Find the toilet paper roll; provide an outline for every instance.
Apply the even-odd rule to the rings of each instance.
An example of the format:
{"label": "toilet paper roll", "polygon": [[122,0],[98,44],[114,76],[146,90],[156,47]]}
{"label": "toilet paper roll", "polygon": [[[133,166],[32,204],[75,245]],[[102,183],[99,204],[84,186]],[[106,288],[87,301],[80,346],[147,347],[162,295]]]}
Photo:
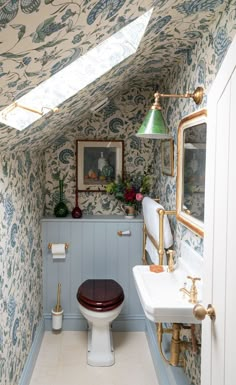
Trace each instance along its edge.
{"label": "toilet paper roll", "polygon": [[53,258],[54,259],[65,259],[65,245],[64,243],[60,244],[59,243],[57,244],[52,244],[51,250]]}

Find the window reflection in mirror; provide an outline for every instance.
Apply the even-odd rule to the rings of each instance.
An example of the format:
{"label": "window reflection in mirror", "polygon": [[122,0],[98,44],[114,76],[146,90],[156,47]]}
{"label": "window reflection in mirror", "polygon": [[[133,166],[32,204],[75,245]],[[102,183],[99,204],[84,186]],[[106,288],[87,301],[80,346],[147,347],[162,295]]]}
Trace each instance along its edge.
{"label": "window reflection in mirror", "polygon": [[203,236],[205,188],[205,171],[206,149],[206,135],[207,131],[206,114],[206,110],[201,110],[184,118],[180,123],[178,131],[178,161],[177,184],[177,219],[189,228],[199,235]]}
{"label": "window reflection in mirror", "polygon": [[204,207],[205,185],[205,170],[206,148],[206,123],[202,123],[193,127],[189,127],[184,130],[184,161],[183,165],[184,169],[183,192],[183,203],[182,210],[186,209],[190,211],[191,215],[201,221],[204,221]]}

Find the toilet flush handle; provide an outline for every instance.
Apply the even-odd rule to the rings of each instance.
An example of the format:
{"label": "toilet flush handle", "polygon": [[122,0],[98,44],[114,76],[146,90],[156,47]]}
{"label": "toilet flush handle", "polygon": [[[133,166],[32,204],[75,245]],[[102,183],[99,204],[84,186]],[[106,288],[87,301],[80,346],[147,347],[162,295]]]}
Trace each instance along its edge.
{"label": "toilet flush handle", "polygon": [[120,236],[131,236],[131,231],[129,230],[123,231],[121,230],[117,232],[117,235]]}

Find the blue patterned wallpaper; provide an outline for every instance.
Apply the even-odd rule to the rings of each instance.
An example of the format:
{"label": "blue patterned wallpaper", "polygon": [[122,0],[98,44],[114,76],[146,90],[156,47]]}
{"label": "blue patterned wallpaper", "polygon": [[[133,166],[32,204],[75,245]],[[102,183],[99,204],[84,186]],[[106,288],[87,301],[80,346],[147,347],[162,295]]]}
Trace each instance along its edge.
{"label": "blue patterned wallpaper", "polygon": [[38,323],[42,315],[42,260],[41,251],[40,220],[43,214],[44,202],[44,183],[45,177],[44,158],[42,154],[35,155],[28,151],[1,155],[0,160],[0,221],[1,225],[0,248],[0,381],[1,385],[17,385],[30,349]]}
{"label": "blue patterned wallpaper", "polygon": [[[1,93],[0,110],[7,106],[87,52],[133,20],[152,8],[153,12],[145,34],[136,53],[127,59],[59,106],[59,113],[46,115],[28,129],[20,132],[0,123],[1,133],[0,149],[26,149],[30,146],[38,149],[54,142],[55,137],[60,135],[61,129],[65,128],[69,131],[71,126],[75,126],[79,121],[83,122],[87,117],[91,104],[99,102],[106,96],[112,98],[122,92],[126,87],[153,85],[157,84],[172,71],[173,64],[178,64],[184,55],[191,62],[192,48],[196,43],[208,30],[210,24],[216,19],[218,12],[223,12],[228,1],[220,0],[98,0],[77,1],[67,0],[62,2],[58,0],[29,0],[19,1],[1,0],[0,13],[0,78],[1,82],[0,87]],[[224,44],[228,44],[227,37],[222,29],[221,35],[225,40]],[[221,50],[221,45],[217,38],[216,43],[216,49]]]}
{"label": "blue patterned wallpaper", "polygon": [[[125,97],[121,95],[112,102],[119,108],[114,114],[114,118],[120,118],[120,114],[134,124],[125,126],[125,133],[122,125],[116,124],[115,139],[124,138],[127,146],[125,165],[131,170],[136,169],[137,165],[134,161],[137,155],[146,159],[145,166],[148,159],[154,162],[153,167],[156,178],[156,187],[154,195],[160,196],[162,203],[166,209],[172,209],[176,207],[176,178],[177,156],[177,131],[180,120],[198,108],[202,108],[206,106],[207,99],[206,94],[201,106],[197,107],[192,100],[178,99],[168,99],[163,103],[163,113],[174,138],[175,144],[175,177],[170,177],[161,174],[160,142],[135,139],[136,147],[134,152],[134,144],[130,145],[126,138],[131,136],[138,130],[143,114],[142,110],[134,115],[135,111],[132,107],[136,94],[140,92],[144,110],[147,110],[152,99],[152,90],[138,90],[134,88],[127,92]],[[177,93],[184,93],[188,90],[191,91],[200,85],[207,91],[214,79],[231,41],[236,31],[236,2],[234,1],[227,7],[226,12],[220,14],[214,25],[206,29],[202,39],[194,49],[188,52],[185,59],[181,63],[174,66],[163,81],[163,89],[160,88],[160,92]],[[105,110],[96,121],[86,121],[79,125],[79,130],[73,129],[67,137],[73,140],[86,137],[86,129],[91,129],[89,138],[95,137],[100,139],[100,134],[106,136],[109,132],[109,121],[111,117],[107,119]],[[86,194],[80,196],[80,205],[86,212],[101,213],[115,212],[120,214],[115,202],[106,195],[102,196]],[[196,235],[172,218],[172,225],[175,235],[175,248],[178,256],[180,252],[180,241],[184,240],[203,256],[204,240]],[[200,354],[186,352],[186,372],[191,384],[200,385]],[[53,205],[49,198],[58,186],[49,175],[51,171],[47,167],[47,213],[51,214]],[[60,157],[60,150],[56,160],[51,149],[47,149],[46,164],[57,164]],[[71,190],[67,195],[69,205],[73,208],[73,193]],[[70,144],[66,142],[66,147],[74,151],[74,141]],[[196,333],[200,340],[200,328],[196,327]],[[154,152],[150,143],[154,142]],[[74,180],[74,171],[72,171],[72,180]],[[124,115],[123,108],[127,108]],[[127,106],[128,99],[131,103]],[[73,170],[73,162],[70,169]]]}
{"label": "blue patterned wallpaper", "polygon": [[[170,208],[175,207],[175,177],[167,177],[160,174],[160,157],[159,144],[156,142],[136,139],[135,135],[152,98],[152,89],[139,88],[140,84],[134,75],[143,74],[142,80],[148,79],[153,85],[163,66],[163,88],[159,90],[179,93],[194,89],[196,85],[202,85],[207,89],[213,81],[228,47],[235,33],[236,21],[236,1],[207,0],[174,2],[170,0],[157,0],[151,3],[161,10],[161,15],[153,17],[146,40],[141,47],[132,66],[132,60],[125,62],[122,68],[117,68],[104,79],[98,81],[95,86],[84,90],[82,97],[77,100],[70,100],[57,119],[53,118],[49,123],[46,119],[26,132],[17,133],[6,127],[1,128],[1,149],[11,149],[11,154],[1,152],[0,167],[0,217],[1,227],[0,250],[0,383],[6,385],[16,385],[19,381],[42,311],[42,259],[40,251],[40,219],[43,214],[44,196],[47,216],[51,213],[56,202],[58,169],[65,178],[66,196],[70,210],[74,206],[75,176],[75,139],[107,138],[124,139],[126,148],[125,167],[127,171],[147,169],[150,165],[156,177],[156,191],[165,207]],[[5,56],[1,55],[0,70],[1,81],[7,81],[3,97],[5,103],[12,89],[16,95],[37,83],[36,78],[40,80],[40,71],[36,74],[35,65],[39,64],[40,70],[45,67],[46,76],[50,73],[51,67],[57,63],[62,66],[67,62],[59,54],[60,33],[67,28],[74,28],[76,15],[71,13],[77,5],[68,2],[62,10],[58,1],[42,2],[32,1],[31,16],[33,16],[30,29],[25,35],[24,26],[28,24],[21,19],[28,16],[24,2],[10,2],[15,13],[10,12],[11,16],[5,16],[7,1],[4,1],[0,11],[0,21],[4,24],[1,37],[6,36],[4,42],[23,43],[25,38],[36,39],[33,51],[26,52],[23,56],[11,57],[12,51],[6,46]],[[128,13],[121,12],[124,2],[119,2],[120,10],[115,16],[108,13],[114,11],[116,2],[111,1],[105,2],[101,0],[97,4],[97,9],[92,1],[86,2],[88,14],[93,8],[98,21],[105,20],[107,34],[111,33],[119,25],[143,12],[142,8],[143,2],[133,5]],[[176,166],[176,136],[178,124],[182,117],[193,111],[196,107],[188,100],[179,100],[169,99],[163,105],[166,118],[175,140],[175,168]],[[80,195],[80,205],[87,212],[100,213],[121,212],[116,202],[105,194]],[[176,246],[178,251],[181,238],[185,240],[202,253],[204,241],[174,221]],[[187,359],[186,371],[191,383],[200,385],[199,356],[189,355]],[[102,95],[110,92],[110,104],[97,116],[87,117],[88,105]],[[46,26],[43,16],[50,3],[50,13],[55,5],[60,14]],[[17,69],[11,73],[18,78],[18,70],[22,69],[23,74],[15,84],[9,77],[7,63]],[[165,65],[165,58],[169,51],[177,52],[173,59],[175,64]],[[167,7],[171,8],[172,17],[176,23],[171,27],[165,14]],[[76,29],[70,36],[73,46],[81,37]],[[225,6],[224,12],[219,12],[217,21],[215,10],[217,6],[221,9]],[[46,147],[45,157],[35,149]],[[127,78],[135,85],[127,91]],[[192,27],[187,32],[181,28],[185,23]],[[38,42],[37,38],[47,40],[47,47],[43,48],[44,42]],[[31,52],[36,52],[35,60],[29,60]],[[114,17],[114,27],[109,30],[110,20]],[[144,46],[149,47],[150,55],[145,55]],[[148,65],[141,65],[144,56],[148,61]],[[37,6],[40,7],[40,22],[38,19]],[[197,39],[202,40],[194,48],[192,42],[196,43]],[[86,47],[86,39],[83,45],[77,49]],[[112,92],[115,86],[117,96]],[[16,152],[19,148],[27,151]],[[90,45],[95,44],[95,36]],[[15,35],[12,40],[6,37]],[[33,63],[34,71],[29,70]],[[39,34],[43,28],[44,36]],[[145,6],[151,5],[145,1]],[[104,30],[102,23],[99,27]],[[63,47],[67,42],[62,41]],[[213,19],[214,23],[209,27]]]}
{"label": "blue patterned wallpaper", "polygon": [[[141,124],[144,117],[144,108],[149,108],[149,102],[152,98],[153,90],[142,90],[137,88],[133,88],[114,99],[102,110],[95,115],[91,115],[90,119],[85,120],[83,123],[73,127],[57,139],[53,145],[46,149],[45,159],[46,167],[46,215],[52,215],[58,198],[58,176],[64,179],[65,189],[64,196],[70,212],[75,205],[75,143],[77,139],[102,140],[124,140],[124,172],[128,175],[134,172],[146,172],[153,176],[153,183],[157,179],[156,170],[153,169],[153,154],[154,142],[150,140],[144,142],[135,136],[137,128]],[[79,205],[85,214],[120,214],[124,213],[120,203],[112,196],[105,193],[91,193],[79,192]]]}

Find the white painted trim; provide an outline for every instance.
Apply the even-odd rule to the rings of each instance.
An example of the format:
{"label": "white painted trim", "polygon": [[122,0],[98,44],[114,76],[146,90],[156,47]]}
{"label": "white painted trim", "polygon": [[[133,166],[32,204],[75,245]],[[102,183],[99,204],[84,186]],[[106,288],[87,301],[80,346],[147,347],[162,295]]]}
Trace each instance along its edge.
{"label": "white painted trim", "polygon": [[44,321],[45,320],[41,319],[35,333],[34,341],[33,342],[28,356],[18,385],[29,385],[34,368],[38,355],[42,341],[44,334]]}
{"label": "white painted trim", "polygon": [[[217,294],[213,292],[213,274],[214,252],[214,237],[218,235],[214,235],[214,229],[215,193],[215,175],[216,171],[215,167],[216,161],[216,135],[218,129],[222,131],[222,126],[220,127],[219,119],[217,115],[218,107],[218,103],[231,77],[236,65],[236,36],[231,44],[220,69],[209,91],[208,98],[208,116],[207,139],[206,173],[205,213],[205,218],[204,220],[206,232],[204,247],[204,259],[203,296],[203,303],[205,307],[210,303],[212,303],[214,307],[213,296]],[[212,324],[210,319],[205,319],[202,326],[202,354],[201,381],[202,385],[211,385],[213,376],[211,365],[212,361],[211,358],[213,353],[212,344]],[[223,204],[225,197],[222,197]]]}

